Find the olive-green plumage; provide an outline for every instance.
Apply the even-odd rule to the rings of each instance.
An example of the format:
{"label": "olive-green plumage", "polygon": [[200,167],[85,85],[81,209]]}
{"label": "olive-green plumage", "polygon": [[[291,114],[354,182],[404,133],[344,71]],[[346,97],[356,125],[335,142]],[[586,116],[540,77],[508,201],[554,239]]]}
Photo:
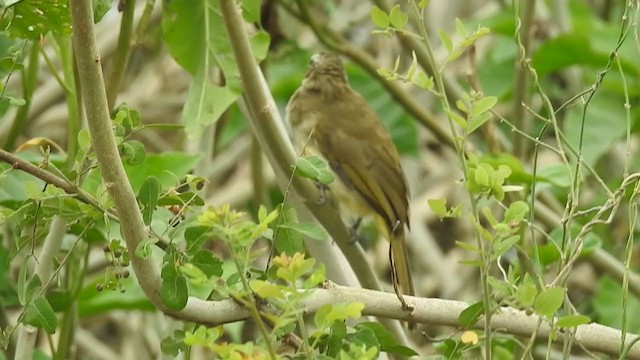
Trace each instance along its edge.
{"label": "olive-green plumage", "polygon": [[342,63],[337,55],[325,52],[314,55],[310,62],[309,69],[301,86],[291,98],[287,107],[287,117],[291,126],[295,145],[298,151],[305,149],[305,155],[318,155],[325,159],[336,174],[338,179],[328,187],[337,199],[342,211],[355,217],[372,216],[379,228],[391,243],[390,256],[394,287],[399,298],[405,305],[402,293],[414,295],[405,246],[405,227],[409,228],[408,190],[399,155],[388,132],[363,97],[350,88]]}

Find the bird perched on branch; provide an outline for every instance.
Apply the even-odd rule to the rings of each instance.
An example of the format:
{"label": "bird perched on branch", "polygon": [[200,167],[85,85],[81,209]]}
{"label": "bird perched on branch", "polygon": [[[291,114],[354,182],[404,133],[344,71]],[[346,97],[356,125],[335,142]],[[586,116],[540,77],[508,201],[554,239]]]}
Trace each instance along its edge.
{"label": "bird perched on branch", "polygon": [[307,73],[301,85],[291,98],[287,107],[287,119],[291,126],[294,143],[299,153],[304,150],[304,155],[316,155],[322,157],[330,166],[338,179],[328,186],[340,208],[341,215],[355,218],[372,217],[378,229],[390,242],[389,256],[394,290],[404,309],[413,308],[404,299],[403,294],[415,295],[406,251],[405,234],[409,227],[408,188],[399,155],[388,132],[363,97],[351,89],[339,56],[333,53],[321,52],[312,56]]}

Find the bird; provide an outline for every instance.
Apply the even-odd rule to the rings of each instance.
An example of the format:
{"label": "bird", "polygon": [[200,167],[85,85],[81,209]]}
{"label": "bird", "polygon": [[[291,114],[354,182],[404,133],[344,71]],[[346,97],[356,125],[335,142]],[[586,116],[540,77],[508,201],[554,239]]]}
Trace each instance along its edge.
{"label": "bird", "polygon": [[351,88],[341,59],[336,53],[324,51],[311,56],[306,74],[300,86],[291,97],[286,108],[286,121],[290,127],[292,140],[297,153],[304,156],[318,156],[326,161],[336,176],[336,180],[327,186],[336,201],[341,215],[357,219],[372,218],[379,231],[390,242],[389,257],[394,291],[405,311],[414,309],[405,300],[403,295],[415,295],[407,253],[406,236],[409,226],[409,191],[399,154],[389,133],[365,98]]}

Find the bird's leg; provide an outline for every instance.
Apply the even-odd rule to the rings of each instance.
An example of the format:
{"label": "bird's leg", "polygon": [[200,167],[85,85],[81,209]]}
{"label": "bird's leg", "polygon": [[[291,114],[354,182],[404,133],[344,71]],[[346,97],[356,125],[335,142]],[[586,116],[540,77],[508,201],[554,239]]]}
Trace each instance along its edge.
{"label": "bird's leg", "polygon": [[358,217],[354,223],[349,227],[350,236],[351,236],[352,243],[357,243],[359,239],[360,241],[360,235],[358,234],[358,230],[361,224],[363,219],[362,217]]}
{"label": "bird's leg", "polygon": [[327,198],[326,195],[326,191],[329,189],[327,185],[321,183],[316,181],[315,184],[316,188],[318,189],[319,195],[318,199],[316,200],[316,204],[321,205],[325,203]]}
{"label": "bird's leg", "polygon": [[402,293],[400,287],[399,281],[397,277],[397,271],[393,259],[392,252],[392,248],[390,244],[389,251],[389,257],[391,268],[392,282],[395,294],[400,302],[404,311],[412,312],[416,308],[412,305],[408,304],[404,298]]}

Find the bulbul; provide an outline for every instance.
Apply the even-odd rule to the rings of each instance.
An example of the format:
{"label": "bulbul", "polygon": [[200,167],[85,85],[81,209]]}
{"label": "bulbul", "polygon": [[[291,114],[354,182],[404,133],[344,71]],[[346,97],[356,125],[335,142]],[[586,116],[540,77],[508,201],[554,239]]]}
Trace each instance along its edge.
{"label": "bulbul", "polygon": [[287,106],[287,118],[291,128],[293,141],[299,154],[320,156],[328,163],[336,176],[336,180],[328,187],[338,203],[341,214],[355,218],[372,217],[378,229],[390,242],[389,256],[394,289],[405,310],[410,308],[401,294],[414,295],[405,242],[405,229],[409,228],[408,188],[399,155],[387,130],[362,96],[351,89],[341,61],[337,54],[322,52],[312,56],[307,73],[301,85],[291,98]]}

